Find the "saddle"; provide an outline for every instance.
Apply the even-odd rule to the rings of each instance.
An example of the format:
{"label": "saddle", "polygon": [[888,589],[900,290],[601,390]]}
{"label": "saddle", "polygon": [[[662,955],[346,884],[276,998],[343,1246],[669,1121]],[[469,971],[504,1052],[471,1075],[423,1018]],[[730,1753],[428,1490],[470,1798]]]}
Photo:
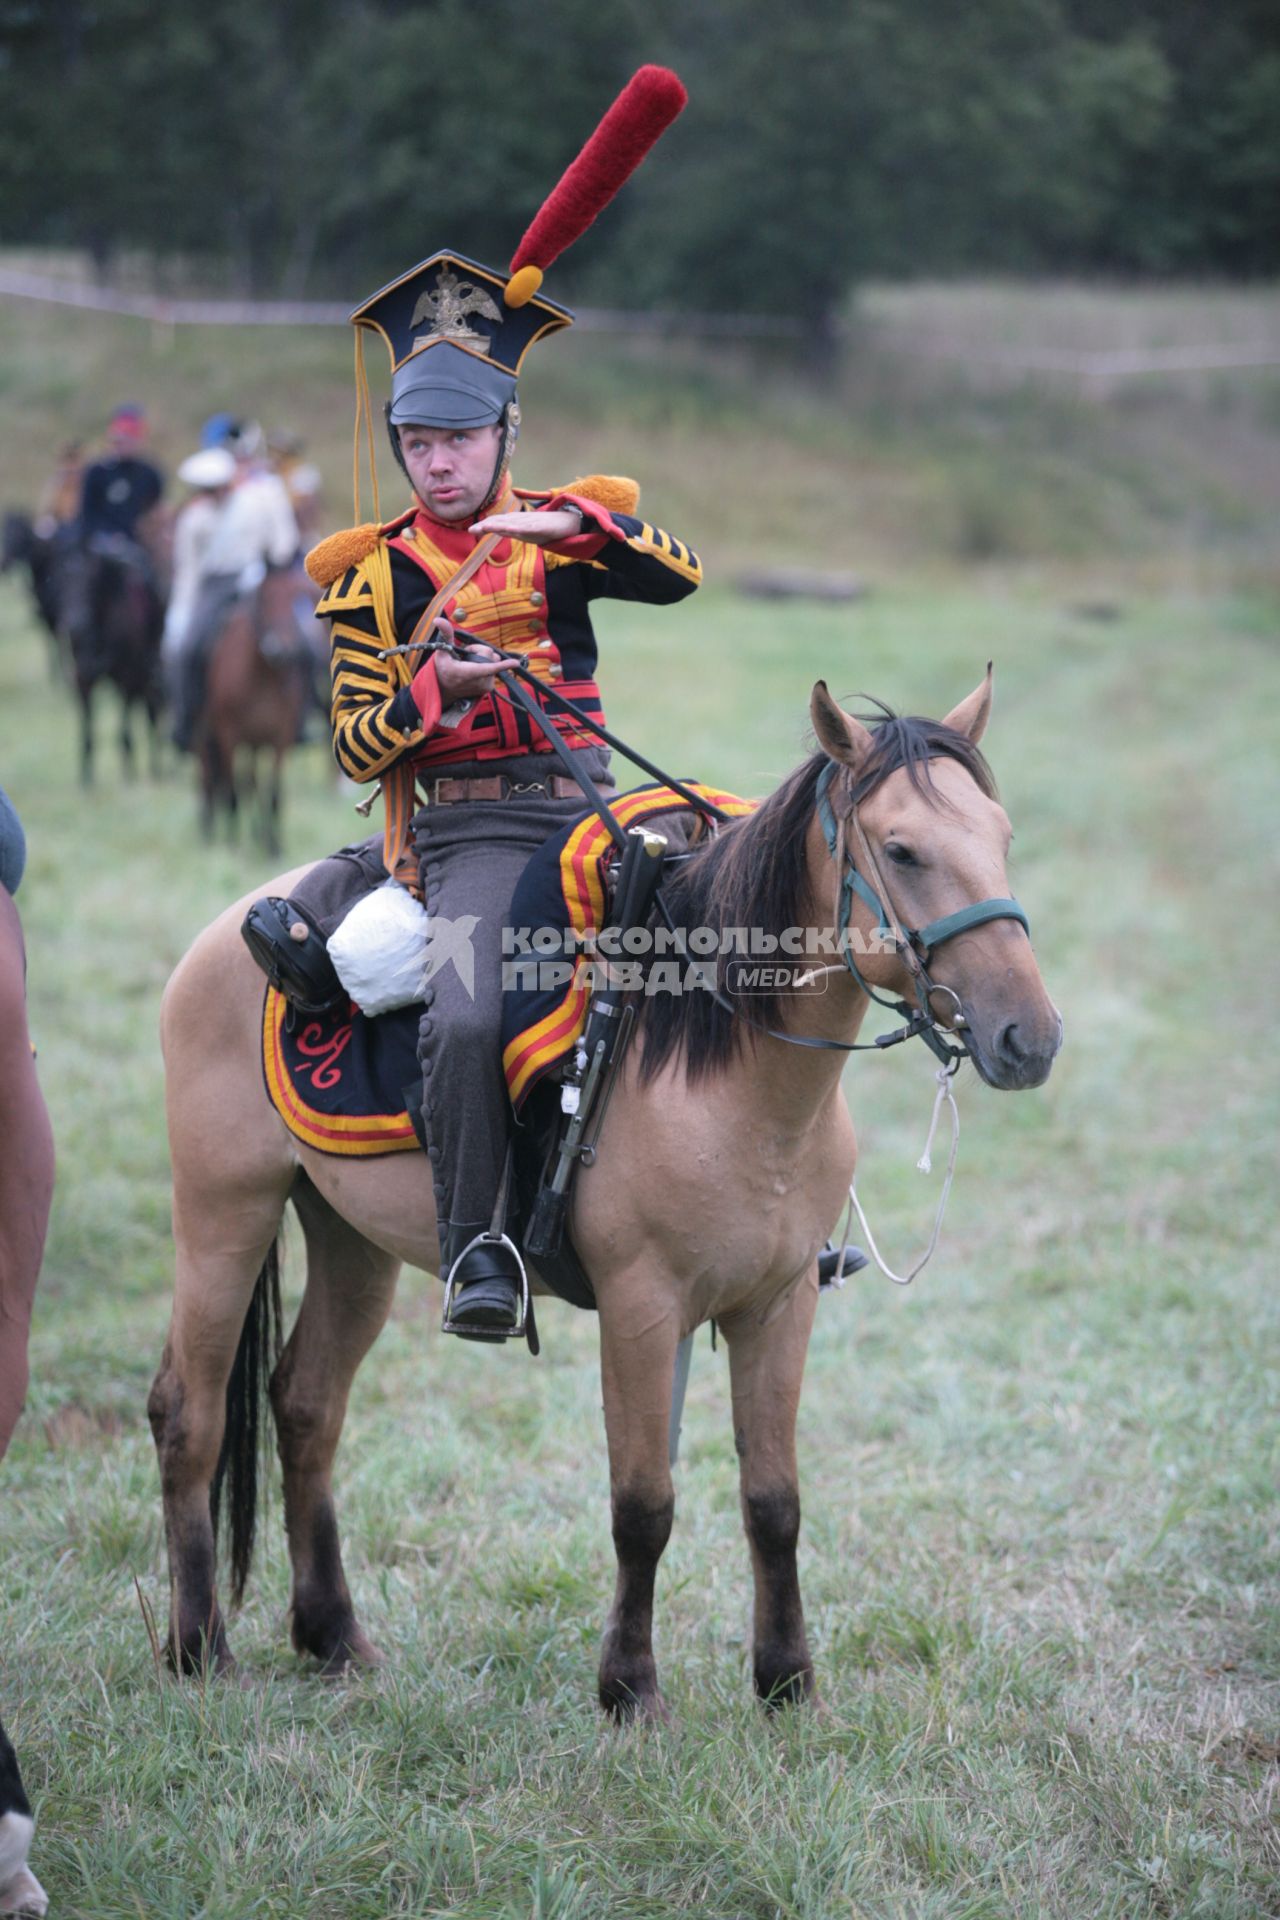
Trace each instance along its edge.
{"label": "saddle", "polygon": [[[349,1001],[333,972],[323,941],[358,898],[385,879],[380,836],[347,848],[327,866],[327,895],[307,906],[273,899],[253,903],[241,933],[270,981],[264,1001],[262,1036],[264,1082],[273,1106],[293,1135],[318,1152],[367,1156],[424,1148],[416,1041],[422,1008],[418,1002],[370,1020]],[[523,981],[517,965],[505,994],[499,1043],[515,1123],[511,1238],[531,1257],[542,1280],[570,1304],[593,1310],[595,1294],[565,1226],[569,1181],[580,1150],[575,1143],[567,1161],[562,1152],[564,1121],[556,1069],[572,1063],[591,1010],[592,991],[571,966],[548,969],[535,966]],[[514,894],[508,920],[518,939],[522,929],[537,929],[543,938],[562,936],[565,951],[609,921],[613,840],[594,812],[586,812],[532,854]],[[683,850],[692,817],[685,801],[668,788],[650,785],[613,801],[614,815],[625,829],[662,822]],[[750,811],[752,803],[695,783],[692,790],[733,816]],[[547,1230],[546,1196],[560,1161],[563,1167],[552,1232]],[[609,1063],[616,1070],[620,1046]]]}

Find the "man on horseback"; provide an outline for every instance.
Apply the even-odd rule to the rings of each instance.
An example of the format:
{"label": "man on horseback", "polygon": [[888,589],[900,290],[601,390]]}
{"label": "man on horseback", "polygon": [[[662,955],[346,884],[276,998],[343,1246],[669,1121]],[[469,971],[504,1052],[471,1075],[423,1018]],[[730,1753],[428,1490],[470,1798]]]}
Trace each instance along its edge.
{"label": "man on horseback", "polygon": [[[599,597],[669,605],[697,588],[701,566],[690,548],[637,516],[634,484],[598,478],[531,492],[513,489],[508,471],[520,424],[516,377],[532,342],[573,322],[568,310],[538,296],[542,267],[573,239],[619,186],[618,153],[631,149],[634,166],[684,102],[676,77],[648,68],[650,92],[634,81],[609,118],[632,96],[631,143],[609,119],[575,164],[578,198],[557,187],[504,274],[441,251],[380,291],[351,315],[356,328],[379,333],[391,352],[392,380],[386,419],[394,458],[413,489],[413,505],[392,521],[331,537],[308,558],[309,571],[326,590],[317,612],[331,622],[334,750],[340,766],[355,781],[382,780],[388,811],[384,866],[421,893],[428,911],[428,966],[419,1039],[424,1142],[432,1162],[451,1330],[471,1339],[503,1339],[519,1322],[523,1272],[499,1202],[511,1120],[500,1058],[501,934],[517,879],[532,852],[584,810],[584,790],[560,766],[547,738],[494,681],[501,649],[596,719],[602,718],[590,604]],[[547,715],[574,761],[597,786],[612,791],[608,755],[571,719],[547,706]],[[324,933],[333,930],[342,862],[322,862],[294,897]],[[466,931],[469,965],[457,966],[458,930]]]}
{"label": "man on horseback", "polygon": [[[165,481],[161,470],[145,451],[149,428],[144,408],[129,403],[114,410],[106,430],[108,452],[84,468],[76,532],[78,545],[88,560],[109,560],[139,580],[159,620],[164,598],[154,544],[158,531],[156,510],[163,496]],[[105,670],[100,620],[92,618],[82,636],[80,670],[92,673]]]}
{"label": "man on horseback", "polygon": [[107,431],[108,453],[85,468],[80,496],[79,537],[90,551],[107,551],[140,569],[153,587],[156,583],[156,571],[147,540],[147,521],[160,502],[164,489],[164,475],[144,451],[148,432],[145,411],[138,405],[119,407],[109,421]]}
{"label": "man on horseback", "polygon": [[175,746],[189,752],[204,699],[208,661],[228,616],[243,596],[257,591],[268,569],[290,568],[298,556],[300,540],[296,521],[286,485],[267,462],[263,432],[255,422],[231,423],[220,448],[234,456],[234,479],[224,496],[202,557],[193,608],[183,634],[174,638],[172,668],[176,690],[172,730]]}

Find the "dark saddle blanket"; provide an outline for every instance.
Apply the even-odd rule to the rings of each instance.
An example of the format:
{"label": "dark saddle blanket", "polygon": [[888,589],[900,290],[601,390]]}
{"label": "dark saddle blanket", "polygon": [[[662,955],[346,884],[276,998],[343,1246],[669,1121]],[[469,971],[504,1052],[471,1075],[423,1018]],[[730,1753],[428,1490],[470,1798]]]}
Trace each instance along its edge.
{"label": "dark saddle blanket", "polygon": [[417,1038],[421,1007],[415,1004],[369,1020],[351,1002],[322,1014],[292,1015],[282,994],[268,986],[263,1009],[262,1057],[267,1096],[292,1134],[307,1145],[326,1154],[367,1157],[420,1148],[416,1120],[421,1097],[421,1073],[417,1056]]}

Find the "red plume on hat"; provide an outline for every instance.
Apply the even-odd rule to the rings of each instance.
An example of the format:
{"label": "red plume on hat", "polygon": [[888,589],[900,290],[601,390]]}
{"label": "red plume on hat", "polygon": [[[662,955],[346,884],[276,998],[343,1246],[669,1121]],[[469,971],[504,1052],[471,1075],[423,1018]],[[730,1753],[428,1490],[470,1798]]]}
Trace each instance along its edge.
{"label": "red plume on hat", "polygon": [[673,70],[648,64],[635,73],[537,213],[512,256],[504,298],[508,307],[524,306],[539,289],[545,269],[585,231],[630,176],[687,103],[687,91]]}

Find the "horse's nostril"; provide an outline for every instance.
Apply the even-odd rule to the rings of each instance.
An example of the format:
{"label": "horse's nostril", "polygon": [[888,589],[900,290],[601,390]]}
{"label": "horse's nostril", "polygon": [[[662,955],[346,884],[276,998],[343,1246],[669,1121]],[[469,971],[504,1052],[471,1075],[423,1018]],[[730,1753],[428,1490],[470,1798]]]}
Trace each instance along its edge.
{"label": "horse's nostril", "polygon": [[997,1048],[1002,1057],[1014,1064],[1021,1064],[1026,1057],[1026,1052],[1019,1038],[1017,1022],[1011,1022],[1002,1029],[997,1040]]}

